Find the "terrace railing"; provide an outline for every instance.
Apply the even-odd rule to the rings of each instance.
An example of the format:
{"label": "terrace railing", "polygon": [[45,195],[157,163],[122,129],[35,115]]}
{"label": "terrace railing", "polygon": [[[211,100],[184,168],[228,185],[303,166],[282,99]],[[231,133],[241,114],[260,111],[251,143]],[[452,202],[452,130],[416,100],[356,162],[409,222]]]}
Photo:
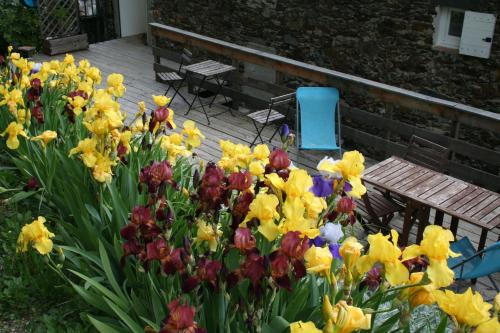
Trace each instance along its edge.
{"label": "terrace railing", "polygon": [[[450,174],[496,191],[500,190],[500,152],[460,138],[461,128],[465,127],[465,131],[478,131],[500,139],[500,114],[443,99],[430,96],[321,67],[198,34],[173,27],[156,23],[149,23],[153,39],[154,71],[159,72],[171,70],[161,59],[176,60],[180,57],[169,48],[161,47],[164,39],[170,42],[182,44],[186,48],[197,49],[229,59],[240,71],[229,79],[230,84],[224,88],[223,93],[232,98],[235,104],[244,103],[258,107],[266,106],[268,101],[245,94],[239,87],[249,86],[278,94],[288,92],[286,87],[246,77],[243,72],[245,62],[269,68],[289,77],[298,77],[318,84],[336,87],[347,93],[353,93],[384,105],[385,114],[380,114],[345,105],[341,110],[343,119],[342,134],[345,139],[388,155],[403,155],[407,147],[398,139],[408,140],[414,134],[448,147],[451,152],[449,167]],[[399,121],[398,113],[409,112],[415,112],[423,117],[431,115],[447,120],[451,126],[448,135],[417,126],[408,122]]]}

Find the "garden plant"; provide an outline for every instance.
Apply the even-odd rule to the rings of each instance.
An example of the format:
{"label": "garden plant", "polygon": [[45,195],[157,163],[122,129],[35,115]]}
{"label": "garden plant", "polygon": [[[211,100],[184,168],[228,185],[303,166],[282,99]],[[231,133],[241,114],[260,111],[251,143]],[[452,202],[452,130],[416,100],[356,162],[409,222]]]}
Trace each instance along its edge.
{"label": "garden plant", "polygon": [[447,258],[459,255],[450,250],[451,232],[439,226],[427,226],[420,244],[399,248],[397,231],[368,235],[367,241],[357,238],[356,200],[366,192],[360,178],[364,169],[364,157],[357,151],[346,151],[340,160],[327,157],[319,162],[316,176],[294,166],[286,152],[294,137],[285,125],[281,131],[283,147],[272,149],[265,145],[253,147],[221,140],[222,155],[219,161],[202,161],[195,154],[205,137],[192,120],[177,125],[167,96],[152,96],[156,109],[147,110],[144,102],[139,103],[136,114],[128,120],[120,109],[120,99],[125,92],[123,75],[111,73],[103,83],[100,71],[85,60],[76,63],[70,54],[62,60],[36,64],[10,52],[0,63],[0,160],[13,183],[1,179],[2,210],[27,202],[32,216],[23,216],[16,242],[17,256],[30,260],[62,281],[88,306],[82,307],[88,327],[104,333],[131,332],[192,333],[210,332],[314,333],[385,332],[500,332],[498,317],[500,298],[492,305],[470,289],[461,294],[450,290],[454,275],[447,265]]}

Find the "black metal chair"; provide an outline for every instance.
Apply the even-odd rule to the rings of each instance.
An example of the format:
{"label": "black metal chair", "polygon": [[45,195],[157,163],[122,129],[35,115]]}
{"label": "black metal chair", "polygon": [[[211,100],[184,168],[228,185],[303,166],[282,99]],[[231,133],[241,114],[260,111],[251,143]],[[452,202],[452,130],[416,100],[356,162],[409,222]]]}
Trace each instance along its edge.
{"label": "black metal chair", "polygon": [[171,104],[177,95],[178,95],[183,99],[186,104],[190,104],[185,97],[181,94],[180,90],[186,80],[186,76],[183,72],[183,66],[191,64],[192,60],[192,54],[188,49],[183,49],[181,56],[179,68],[176,72],[160,72],[156,74],[161,82],[167,84],[168,88],[164,95],[167,96],[168,92],[172,89],[175,91],[169,103],[169,105]]}
{"label": "black metal chair", "polygon": [[[269,108],[267,109],[257,111],[247,114],[247,115],[252,121],[257,132],[257,134],[251,144],[252,147],[259,138],[261,143],[265,143],[261,135],[265,127],[272,123],[283,122],[287,118],[289,111],[290,107],[294,104],[295,97],[295,93],[288,94],[271,98],[270,101]],[[283,104],[288,104],[288,108],[285,113],[283,113],[275,109],[275,107],[285,105]],[[270,143],[280,129],[278,125],[273,134],[269,140]]]}

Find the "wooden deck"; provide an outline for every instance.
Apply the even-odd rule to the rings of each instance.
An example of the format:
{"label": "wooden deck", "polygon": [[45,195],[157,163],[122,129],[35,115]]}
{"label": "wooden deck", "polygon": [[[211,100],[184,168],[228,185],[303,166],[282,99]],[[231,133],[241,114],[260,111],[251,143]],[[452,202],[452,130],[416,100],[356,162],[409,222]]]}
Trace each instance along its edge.
{"label": "wooden deck", "polygon": [[[141,43],[140,39],[131,37],[90,45],[90,49],[74,53],[75,60],[87,59],[94,65],[100,68],[104,81],[106,76],[112,73],[122,73],[125,77],[126,92],[121,101],[122,110],[131,118],[138,110],[137,103],[144,100],[149,110],[155,108],[150,95],[159,95],[165,92],[166,86],[156,81],[153,66],[154,61],[151,48]],[[252,123],[244,113],[255,110],[241,110],[234,112],[234,117],[227,113],[211,118],[211,126],[207,126],[206,120],[201,110],[192,110],[187,117],[182,114],[187,110],[187,106],[180,98],[176,98],[171,107],[175,110],[175,122],[180,126],[187,118],[195,121],[206,138],[202,146],[198,149],[198,153],[201,158],[208,161],[216,161],[220,158],[221,152],[219,145],[219,140],[230,140],[237,143],[249,144],[255,136],[255,130]],[[326,155],[332,155],[327,152],[320,152],[302,151],[292,148],[290,152],[290,156],[296,166],[313,171],[320,159]],[[468,236],[474,244],[478,244],[481,231],[478,227],[464,223],[460,223],[457,233],[458,237]],[[490,299],[495,293],[488,279],[480,279],[475,287]],[[488,234],[486,246],[498,240],[498,229],[494,229]],[[398,216],[392,222],[394,227],[401,232],[403,221],[402,217]],[[261,134],[266,141],[272,134],[273,128],[269,127]],[[53,58],[43,55],[37,55],[34,60],[39,61],[45,61]],[[413,228],[410,235],[410,242],[415,242],[416,228]],[[372,159],[366,157],[367,168],[377,162]],[[449,228],[451,222],[449,217],[445,217],[443,225]],[[225,109],[220,106],[215,106],[213,112],[217,113]],[[280,142],[277,138],[272,141],[271,146],[279,146]],[[194,97],[187,94],[187,89],[183,87],[182,91],[185,96]],[[495,279],[500,285],[500,274],[496,274]],[[435,212],[431,211],[431,221],[433,221]],[[54,58],[62,59],[65,55],[61,55]],[[349,150],[356,147],[344,147]],[[220,99],[214,105],[219,105]]]}

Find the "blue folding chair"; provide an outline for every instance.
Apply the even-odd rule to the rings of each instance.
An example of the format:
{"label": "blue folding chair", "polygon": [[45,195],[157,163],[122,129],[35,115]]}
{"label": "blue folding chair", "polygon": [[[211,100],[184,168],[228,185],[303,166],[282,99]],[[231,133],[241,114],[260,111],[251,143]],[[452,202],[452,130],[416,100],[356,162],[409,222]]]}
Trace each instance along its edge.
{"label": "blue folding chair", "polygon": [[498,293],[499,289],[491,275],[494,273],[500,272],[500,242],[491,245],[482,250],[477,252],[468,238],[465,237],[451,244],[451,250],[457,253],[461,253],[462,256],[448,259],[448,265],[455,273],[455,279],[463,280],[474,279],[487,276],[490,280]]}
{"label": "blue folding chair", "polygon": [[297,130],[298,134],[297,143],[299,149],[322,150],[341,150],[339,101],[340,101],[338,89],[329,87],[299,87],[296,92],[297,110]]}

